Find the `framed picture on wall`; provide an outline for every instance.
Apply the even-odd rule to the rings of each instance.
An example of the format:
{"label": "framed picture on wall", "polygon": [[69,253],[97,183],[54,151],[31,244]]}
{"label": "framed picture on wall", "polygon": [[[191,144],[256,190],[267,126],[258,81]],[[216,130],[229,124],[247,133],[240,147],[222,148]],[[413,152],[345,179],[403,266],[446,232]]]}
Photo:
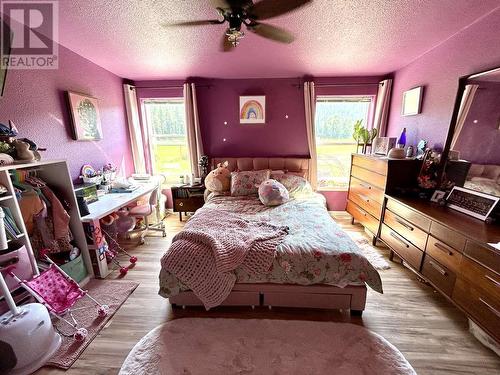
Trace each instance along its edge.
{"label": "framed picture on wall", "polygon": [[99,111],[97,99],[87,95],[68,91],[67,93],[73,127],[73,135],[75,140],[85,141],[100,140],[103,138],[102,133],[101,121]]}
{"label": "framed picture on wall", "polygon": [[421,112],[421,108],[423,92],[423,86],[419,86],[412,89],[408,90],[403,93],[402,111],[402,115],[405,116],[417,115]]}
{"label": "framed picture on wall", "polygon": [[240,96],[240,124],[265,124],[265,96]]}

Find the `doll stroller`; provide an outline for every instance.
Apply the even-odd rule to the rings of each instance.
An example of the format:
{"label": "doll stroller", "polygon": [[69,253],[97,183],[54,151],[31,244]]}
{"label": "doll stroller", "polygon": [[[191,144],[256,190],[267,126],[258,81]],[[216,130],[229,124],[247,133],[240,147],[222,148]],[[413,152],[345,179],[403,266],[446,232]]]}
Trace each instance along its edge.
{"label": "doll stroller", "polygon": [[74,311],[88,308],[90,307],[72,308],[77,301],[86,296],[97,306],[97,312],[99,317],[105,317],[109,311],[109,307],[100,303],[91,296],[85,290],[81,289],[77,282],[70,277],[47,256],[41,256],[50,263],[49,268],[37,276],[28,281],[19,279],[15,274],[13,269],[8,270],[7,273],[24,288],[39,302],[45,306],[51,313],[62,321],[66,323],[74,329],[73,338],[78,341],[82,341],[88,336],[88,331],[79,325],[73,315]]}

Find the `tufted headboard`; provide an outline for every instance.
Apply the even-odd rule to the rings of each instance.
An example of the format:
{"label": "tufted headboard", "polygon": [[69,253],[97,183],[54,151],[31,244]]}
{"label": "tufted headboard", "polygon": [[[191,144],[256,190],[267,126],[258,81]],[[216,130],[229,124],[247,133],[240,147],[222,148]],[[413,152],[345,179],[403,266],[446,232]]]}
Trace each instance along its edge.
{"label": "tufted headboard", "polygon": [[216,157],[211,159],[211,169],[214,169],[218,163],[222,163],[227,160],[228,162],[228,169],[231,171],[246,171],[267,169],[276,170],[283,170],[283,171],[302,175],[306,178],[308,177],[309,163],[310,159],[308,158],[269,157],[258,157],[250,158],[252,157],[230,158]]}

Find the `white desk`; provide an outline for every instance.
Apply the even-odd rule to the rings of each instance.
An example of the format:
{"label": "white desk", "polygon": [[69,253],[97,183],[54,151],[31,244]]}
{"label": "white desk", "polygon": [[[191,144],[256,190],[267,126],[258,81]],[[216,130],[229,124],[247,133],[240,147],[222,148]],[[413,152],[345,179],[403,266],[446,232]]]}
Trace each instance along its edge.
{"label": "white desk", "polygon": [[124,207],[137,200],[143,196],[152,192],[159,187],[158,180],[139,183],[140,187],[129,193],[110,193],[100,197],[98,201],[88,204],[89,214],[81,218],[85,232],[93,270],[95,277],[104,278],[108,275],[110,271],[107,264],[105,251],[107,244],[100,226],[100,219]]}
{"label": "white desk", "polygon": [[128,193],[109,193],[99,198],[99,200],[93,203],[88,204],[89,214],[81,218],[82,222],[89,223],[104,217],[133,202],[138,200],[141,197],[152,192],[153,191],[158,188],[158,183],[141,183],[139,188],[132,192]]}

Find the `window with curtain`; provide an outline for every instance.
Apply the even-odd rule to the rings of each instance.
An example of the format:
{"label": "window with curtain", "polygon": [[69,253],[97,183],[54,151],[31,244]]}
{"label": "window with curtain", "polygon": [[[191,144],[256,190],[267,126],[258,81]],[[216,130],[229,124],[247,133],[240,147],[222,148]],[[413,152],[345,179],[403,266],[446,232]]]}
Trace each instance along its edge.
{"label": "window with curtain", "polygon": [[371,114],[374,98],[370,96],[318,96],[316,101],[315,124],[315,132],[316,138],[318,189],[329,190],[348,190],[351,153],[356,152],[356,143],[352,137],[354,124],[359,120],[363,120],[363,126],[371,128]]}
{"label": "window with curtain", "polygon": [[185,115],[184,99],[180,98],[172,99],[148,99],[143,101],[143,111],[148,130],[152,166],[154,174],[161,174],[165,176],[167,185],[175,184],[180,182],[180,176],[186,173],[191,173]]}

